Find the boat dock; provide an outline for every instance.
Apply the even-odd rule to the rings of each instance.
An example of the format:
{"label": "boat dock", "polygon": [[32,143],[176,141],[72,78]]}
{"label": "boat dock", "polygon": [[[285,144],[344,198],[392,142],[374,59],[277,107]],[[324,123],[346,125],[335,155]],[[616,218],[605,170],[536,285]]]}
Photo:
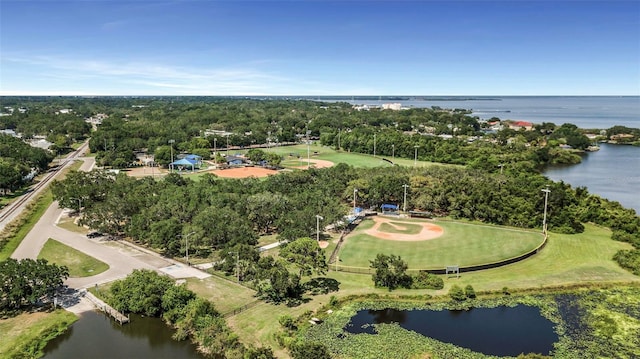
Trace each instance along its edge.
{"label": "boat dock", "polygon": [[100,299],[95,296],[91,293],[87,291],[85,294],[85,296],[89,301],[93,303],[95,307],[106,313],[113,318],[117,322],[121,325],[129,323],[130,319],[128,316],[126,316],[113,308]]}

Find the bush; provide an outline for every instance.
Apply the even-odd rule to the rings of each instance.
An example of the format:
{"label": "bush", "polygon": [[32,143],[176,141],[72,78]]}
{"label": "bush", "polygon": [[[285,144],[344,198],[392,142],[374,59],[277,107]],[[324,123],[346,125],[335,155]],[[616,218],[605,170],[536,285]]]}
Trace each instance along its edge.
{"label": "bush", "polygon": [[295,343],[290,350],[292,359],[332,359],[325,345],[318,343]]}
{"label": "bush", "polygon": [[462,301],[466,300],[467,297],[466,297],[465,293],[461,287],[457,285],[453,285],[449,291],[449,296],[454,300],[458,301]]}
{"label": "bush", "polygon": [[285,328],[290,330],[294,330],[298,328],[296,327],[295,323],[295,319],[292,316],[288,315],[284,315],[280,316],[279,321],[280,325]]}
{"label": "bush", "polygon": [[444,280],[440,277],[434,274],[422,271],[417,274],[413,276],[412,284],[412,288],[417,289],[440,289],[444,288]]}
{"label": "bush", "polygon": [[476,294],[474,289],[471,285],[467,285],[465,288],[465,293],[466,297],[472,299],[476,297]]}
{"label": "bush", "polygon": [[633,250],[621,250],[616,253],[613,258],[620,266],[630,271],[636,275],[640,275],[640,249],[635,249]]}

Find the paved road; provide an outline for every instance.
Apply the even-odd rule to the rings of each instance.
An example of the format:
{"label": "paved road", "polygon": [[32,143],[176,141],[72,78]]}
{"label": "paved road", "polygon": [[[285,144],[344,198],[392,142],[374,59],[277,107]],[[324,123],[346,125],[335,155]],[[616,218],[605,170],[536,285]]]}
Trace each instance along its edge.
{"label": "paved road", "polygon": [[[84,301],[77,291],[125,277],[135,269],[145,269],[156,270],[170,275],[175,278],[207,278],[209,274],[198,269],[184,265],[175,261],[161,256],[153,252],[122,241],[102,241],[98,239],[88,239],[85,235],[60,228],[56,224],[62,216],[66,215],[66,211],[58,207],[58,203],[54,202],[45,212],[30,232],[26,236],[11,256],[16,259],[36,258],[47,240],[51,238],[104,262],[110,266],[108,270],[94,276],[79,278],[69,278],[64,282],[71,290],[62,304],[68,309],[75,312],[79,312],[93,308]],[[95,162],[93,158],[87,157],[80,169],[87,171],[92,169]]]}

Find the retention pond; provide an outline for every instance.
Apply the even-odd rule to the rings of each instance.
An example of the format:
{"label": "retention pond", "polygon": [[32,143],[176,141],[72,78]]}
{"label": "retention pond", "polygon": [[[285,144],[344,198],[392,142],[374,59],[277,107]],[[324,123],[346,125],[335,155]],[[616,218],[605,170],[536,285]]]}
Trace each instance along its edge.
{"label": "retention pond", "polygon": [[204,358],[197,351],[195,345],[187,341],[178,342],[172,339],[173,330],[166,325],[161,319],[137,316],[132,315],[130,324],[120,325],[100,312],[87,312],[82,314],[81,318],[75,323],[62,335],[49,342],[44,350],[46,359],[69,358],[134,358],[138,359],[151,358]]}
{"label": "retention pond", "polygon": [[425,310],[398,310],[394,309],[376,310],[360,310],[343,329],[350,333],[357,334],[361,333],[376,334],[374,324],[389,323],[396,323],[405,329],[414,331],[428,337],[489,355],[506,356],[516,356],[522,353],[537,353],[548,355],[553,348],[553,344],[559,339],[554,330],[554,324],[542,316],[538,308],[521,305],[514,307],[478,308],[467,310],[445,310],[441,311]]}

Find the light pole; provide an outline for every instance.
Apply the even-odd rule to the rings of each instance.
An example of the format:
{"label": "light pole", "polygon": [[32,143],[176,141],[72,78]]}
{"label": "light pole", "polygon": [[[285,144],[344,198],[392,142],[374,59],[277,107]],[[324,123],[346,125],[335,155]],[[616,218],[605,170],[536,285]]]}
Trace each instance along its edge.
{"label": "light pole", "polygon": [[307,169],[311,168],[310,167],[310,143],[309,136],[310,132],[311,131],[307,130],[307,148],[308,158]]}
{"label": "light pole", "polygon": [[392,158],[394,162],[395,160],[395,144],[392,144]]}
{"label": "light pole", "polygon": [[407,193],[407,189],[409,186],[408,184],[404,184],[402,187],[404,188],[404,198],[403,211],[406,212]]}
{"label": "light pole", "polygon": [[320,220],[324,220],[324,218],[322,216],[318,215],[316,215],[317,225],[317,240],[319,243],[320,237],[320,229],[319,224],[320,226]]}
{"label": "light pole", "polygon": [[414,167],[416,167],[417,163],[417,151],[420,146],[416,145],[415,147],[414,145]]}
{"label": "light pole", "polygon": [[548,196],[551,191],[550,191],[548,187],[547,188],[540,190],[545,193],[544,213],[543,218],[543,233],[547,234],[546,220],[547,214]]}
{"label": "light pole", "polygon": [[214,154],[217,154],[217,137],[214,137]]}
{"label": "light pole", "polygon": [[500,169],[500,173],[502,176],[504,164],[500,163],[502,164],[499,164],[498,166]]}
{"label": "light pole", "polygon": [[373,156],[376,157],[376,134],[374,134],[373,152]]}
{"label": "light pole", "polygon": [[184,235],[180,234],[177,236],[185,238],[186,256],[186,262],[188,266],[190,265],[189,260],[188,241],[188,237],[196,232],[194,231]]}
{"label": "light pole", "polygon": [[356,188],[354,188],[353,197],[353,211],[355,216],[356,210],[356,195],[358,191],[358,189]]}
{"label": "light pole", "polygon": [[173,154],[173,145],[175,142],[175,140],[173,139],[171,139],[167,142],[169,142],[171,150],[171,161],[170,168],[172,171],[173,167],[173,161],[174,163]]}

